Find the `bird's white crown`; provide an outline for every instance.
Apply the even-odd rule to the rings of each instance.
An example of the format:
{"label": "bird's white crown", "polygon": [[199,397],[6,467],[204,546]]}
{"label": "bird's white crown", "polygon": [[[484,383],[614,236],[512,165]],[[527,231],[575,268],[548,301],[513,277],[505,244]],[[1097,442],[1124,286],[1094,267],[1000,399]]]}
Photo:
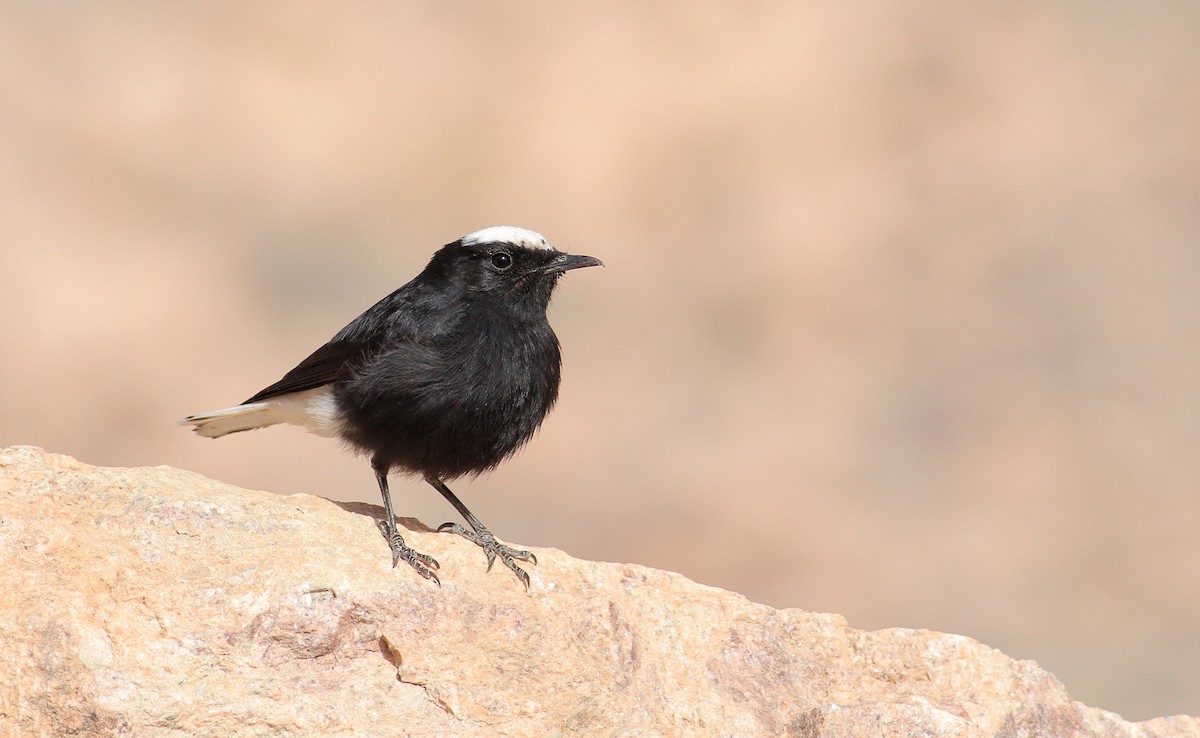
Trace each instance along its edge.
{"label": "bird's white crown", "polygon": [[494,226],[475,231],[465,236],[460,241],[465,246],[472,246],[483,243],[502,243],[530,249],[554,250],[543,235],[530,230],[512,226]]}

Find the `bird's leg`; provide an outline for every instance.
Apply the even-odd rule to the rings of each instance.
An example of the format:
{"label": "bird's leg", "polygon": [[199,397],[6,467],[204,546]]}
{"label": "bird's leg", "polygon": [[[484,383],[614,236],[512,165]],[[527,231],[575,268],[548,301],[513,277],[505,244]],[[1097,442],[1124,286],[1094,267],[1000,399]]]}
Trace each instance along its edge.
{"label": "bird's leg", "polygon": [[475,515],[460,501],[442,480],[428,475],[425,480],[441,493],[455,508],[471,527],[472,531],[457,523],[447,522],[438,527],[439,531],[450,530],[472,541],[483,548],[488,561],[489,571],[497,558],[516,575],[528,591],[530,584],[529,575],[515,562],[518,560],[537,564],[536,556],[530,551],[513,548],[499,542]]}
{"label": "bird's leg", "polygon": [[386,469],[375,468],[375,472],[385,506],[386,518],[382,525],[383,532],[389,543],[393,558],[393,568],[402,558],[423,577],[440,585],[440,580],[432,570],[440,568],[438,562],[430,556],[415,551],[408,546],[400,535],[391,503],[388,485]]}

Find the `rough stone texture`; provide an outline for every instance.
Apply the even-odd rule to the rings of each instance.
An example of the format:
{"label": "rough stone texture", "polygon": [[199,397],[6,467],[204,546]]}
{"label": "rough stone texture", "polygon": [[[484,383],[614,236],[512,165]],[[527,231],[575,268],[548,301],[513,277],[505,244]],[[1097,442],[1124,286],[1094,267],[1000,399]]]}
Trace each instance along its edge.
{"label": "rough stone texture", "polygon": [[393,571],[374,507],[240,489],[168,467],[129,469],[98,468],[28,446],[0,451],[0,731],[3,735],[266,736],[318,735],[621,736],[692,735],[749,736],[1122,736],[1135,737],[1200,736],[1200,718],[1174,717],[1135,723],[1073,701],[1055,678],[1030,661],[1017,661],[963,636],[900,629],[866,632],[851,629],[840,616],[772,609],[671,573],[636,566],[578,561],[554,549],[540,549],[529,593],[502,567],[487,573],[481,553],[468,542],[407,520],[409,543],[441,560],[443,587],[437,588],[403,567]]}

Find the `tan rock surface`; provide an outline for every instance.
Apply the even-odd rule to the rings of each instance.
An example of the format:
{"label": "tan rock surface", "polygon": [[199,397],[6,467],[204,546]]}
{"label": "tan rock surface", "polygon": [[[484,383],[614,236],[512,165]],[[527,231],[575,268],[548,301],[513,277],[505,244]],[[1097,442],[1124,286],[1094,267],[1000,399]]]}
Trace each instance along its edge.
{"label": "tan rock surface", "polygon": [[767,608],[733,593],[696,584],[678,575],[637,566],[578,561],[555,549],[542,549],[528,594],[503,568],[487,573],[481,553],[467,542],[408,521],[410,543],[442,561],[442,588],[435,587],[404,568],[394,569],[376,523],[378,508],[240,489],[169,467],[126,469],[93,467],[28,446],[0,451],[0,640],[0,733],[12,736],[476,735],[480,736],[653,735],[790,736],[1200,736],[1200,718],[1174,717],[1135,723],[1073,701],[1053,675],[961,636],[902,629],[855,631],[839,616]]}

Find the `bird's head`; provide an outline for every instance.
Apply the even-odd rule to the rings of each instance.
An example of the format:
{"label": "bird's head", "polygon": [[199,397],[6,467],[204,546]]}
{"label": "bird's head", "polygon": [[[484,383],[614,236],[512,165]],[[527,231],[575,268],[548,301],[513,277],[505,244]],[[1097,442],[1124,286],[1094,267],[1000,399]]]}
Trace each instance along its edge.
{"label": "bird's head", "polygon": [[427,270],[436,270],[441,276],[468,292],[497,298],[515,303],[537,303],[544,309],[559,278],[567,271],[578,268],[604,265],[595,257],[563,253],[552,247],[542,235],[526,229],[509,226],[495,226],[473,232],[437,251]]}

